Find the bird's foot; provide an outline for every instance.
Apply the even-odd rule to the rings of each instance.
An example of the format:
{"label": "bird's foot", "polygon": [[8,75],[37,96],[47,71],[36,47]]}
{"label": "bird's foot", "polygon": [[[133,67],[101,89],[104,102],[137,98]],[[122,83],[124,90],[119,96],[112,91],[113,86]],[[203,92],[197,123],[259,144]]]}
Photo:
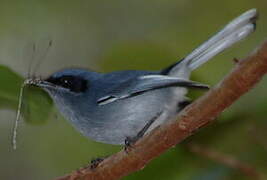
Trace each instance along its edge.
{"label": "bird's foot", "polygon": [[90,168],[93,169],[97,168],[98,166],[105,158],[101,158],[103,157],[99,158],[96,158],[90,161]]}
{"label": "bird's foot", "polygon": [[124,151],[128,153],[134,144],[141,138],[143,137],[138,135],[140,134],[136,135],[138,136],[130,137],[126,137],[125,141],[124,150]]}

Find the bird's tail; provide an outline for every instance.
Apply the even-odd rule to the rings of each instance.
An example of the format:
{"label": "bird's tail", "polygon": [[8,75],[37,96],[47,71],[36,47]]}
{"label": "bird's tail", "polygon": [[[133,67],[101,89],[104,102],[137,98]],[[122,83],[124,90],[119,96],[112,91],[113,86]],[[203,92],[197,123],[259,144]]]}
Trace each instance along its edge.
{"label": "bird's tail", "polygon": [[165,72],[169,71],[168,74],[177,74],[182,66],[187,66],[189,69],[191,71],[197,68],[209,60],[216,55],[232,45],[237,42],[243,39],[255,30],[256,24],[255,24],[257,17],[257,13],[256,9],[251,9],[241,15],[233,20],[228,24],[224,28],[201,45],[188,55],[181,61],[175,64],[164,70]]}

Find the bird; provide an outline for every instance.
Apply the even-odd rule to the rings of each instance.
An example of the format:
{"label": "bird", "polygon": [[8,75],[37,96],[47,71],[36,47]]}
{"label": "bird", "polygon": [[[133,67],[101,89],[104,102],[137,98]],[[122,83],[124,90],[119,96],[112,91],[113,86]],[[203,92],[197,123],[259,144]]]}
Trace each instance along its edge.
{"label": "bird", "polygon": [[70,68],[59,71],[44,79],[38,78],[26,79],[25,84],[36,86],[47,92],[63,116],[83,135],[95,141],[109,144],[122,145],[128,142],[135,141],[152,130],[164,123],[166,123],[181,111],[186,105],[190,104],[190,100],[186,96],[188,89],[192,88],[203,89],[209,89],[208,85],[190,80],[190,75],[192,71],[196,69],[219,53],[246,37],[255,30],[256,26],[257,13],[257,9],[251,9],[242,14],[230,22],[225,27],[186,56],[181,60],[159,71],[129,70],[125,70],[106,73],[102,73],[80,68]]}

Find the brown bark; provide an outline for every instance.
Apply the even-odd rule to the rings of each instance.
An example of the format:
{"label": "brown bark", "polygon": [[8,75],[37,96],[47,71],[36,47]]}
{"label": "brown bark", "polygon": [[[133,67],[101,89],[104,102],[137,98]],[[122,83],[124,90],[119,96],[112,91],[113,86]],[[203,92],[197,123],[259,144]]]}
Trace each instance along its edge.
{"label": "brown bark", "polygon": [[254,86],[264,75],[267,71],[267,40],[251,55],[244,59],[239,61],[231,72],[218,84],[203,96],[187,107],[176,117],[177,120],[171,122],[163,125],[138,141],[131,149],[128,153],[123,150],[111,156],[100,163],[98,167],[94,169],[90,169],[90,167],[81,169],[63,177],[58,178],[57,180],[113,180],[118,179],[131,173],[139,170],[145,167],[148,162],[162,153],[171,147],[179,143],[202,127],[213,121],[224,109],[228,107],[242,95]]}

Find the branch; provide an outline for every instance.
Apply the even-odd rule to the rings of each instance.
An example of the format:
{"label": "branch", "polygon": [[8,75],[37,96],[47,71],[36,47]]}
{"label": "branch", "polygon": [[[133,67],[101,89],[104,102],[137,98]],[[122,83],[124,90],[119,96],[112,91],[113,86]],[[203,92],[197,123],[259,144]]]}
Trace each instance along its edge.
{"label": "branch", "polygon": [[255,168],[245,162],[243,162],[232,156],[227,154],[222,153],[195,143],[191,143],[186,146],[189,150],[190,151],[197,154],[210,159],[217,162],[229,167],[233,169],[235,169],[241,172],[245,175],[252,178],[252,179],[257,180],[263,179],[264,175],[258,172],[257,171]]}
{"label": "branch", "polygon": [[254,86],[264,75],[267,71],[267,41],[265,41],[260,48],[251,55],[243,60],[237,62],[235,67],[230,74],[225,77],[222,81],[203,96],[198,99],[193,103],[185,108],[176,118],[177,120],[162,125],[138,141],[131,149],[128,153],[123,150],[109,157],[99,164],[97,168],[93,169],[89,167],[81,169],[63,177],[56,179],[59,180],[92,180],[90,179],[99,180],[115,180],[134,172],[144,168],[147,163],[168,149],[179,143],[189,136],[195,133],[200,128],[213,121],[224,109],[228,107],[242,95]]}

